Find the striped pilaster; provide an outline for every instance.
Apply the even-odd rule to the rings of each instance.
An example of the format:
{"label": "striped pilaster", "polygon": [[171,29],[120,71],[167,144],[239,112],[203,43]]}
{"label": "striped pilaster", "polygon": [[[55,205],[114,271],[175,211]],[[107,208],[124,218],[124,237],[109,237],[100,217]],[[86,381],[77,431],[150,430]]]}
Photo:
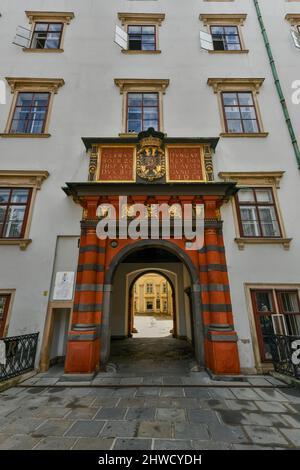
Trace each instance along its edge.
{"label": "striped pilaster", "polygon": [[237,336],[234,330],[230,292],[222,229],[222,222],[219,220],[218,201],[216,197],[204,198],[205,204],[205,220],[204,246],[199,253],[199,274],[201,286],[201,297],[205,337],[205,353],[207,366],[216,373],[222,373],[238,374],[240,369],[238,352],[237,347]]}

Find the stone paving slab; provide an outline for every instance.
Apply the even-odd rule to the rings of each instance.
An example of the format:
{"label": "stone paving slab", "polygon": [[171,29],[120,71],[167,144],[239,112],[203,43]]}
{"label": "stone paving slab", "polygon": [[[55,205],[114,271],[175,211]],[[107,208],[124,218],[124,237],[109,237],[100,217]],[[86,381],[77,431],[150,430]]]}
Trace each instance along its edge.
{"label": "stone paving slab", "polygon": [[152,444],[152,440],[150,439],[138,439],[122,438],[124,439],[117,438],[113,446],[113,450],[151,450]]}
{"label": "stone paving slab", "polygon": [[244,428],[247,434],[253,443],[267,445],[279,445],[288,446],[288,441],[284,437],[282,433],[277,429],[269,427],[257,426],[245,426]]}
{"label": "stone paving slab", "polygon": [[69,450],[73,447],[76,442],[76,438],[72,438],[52,437],[50,436],[48,437],[40,440],[37,445],[32,449],[37,450]]}
{"label": "stone paving slab", "polygon": [[129,383],[128,387],[52,387],[19,387],[0,393],[0,449],[96,449],[100,450],[119,449],[158,449],[162,447],[175,450],[206,449],[263,449],[300,448],[300,391],[292,388],[246,387],[188,387],[156,384],[146,386],[132,387]]}
{"label": "stone paving slab", "polygon": [[84,437],[78,439],[75,444],[72,448],[72,450],[99,450],[97,451],[105,450],[109,450],[113,447],[114,439],[112,438],[88,438]]}
{"label": "stone paving slab", "polygon": [[286,436],[290,442],[292,442],[297,449],[300,449],[300,429],[280,429],[280,431],[284,434],[285,438]]}

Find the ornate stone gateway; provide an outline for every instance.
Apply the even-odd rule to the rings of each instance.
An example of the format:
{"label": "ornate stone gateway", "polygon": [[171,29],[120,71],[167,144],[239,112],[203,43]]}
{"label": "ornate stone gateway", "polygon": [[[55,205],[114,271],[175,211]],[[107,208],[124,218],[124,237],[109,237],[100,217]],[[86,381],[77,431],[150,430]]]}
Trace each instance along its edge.
{"label": "ornate stone gateway", "polygon": [[166,175],[165,151],[163,142],[164,134],[157,132],[152,128],[147,131],[139,134],[139,142],[137,148],[137,175],[141,178],[151,182]]}
{"label": "ornate stone gateway", "polygon": [[[199,362],[217,374],[238,374],[240,370],[236,334],[234,326],[220,211],[220,207],[237,192],[235,182],[214,182],[212,155],[219,138],[172,138],[150,129],[136,137],[104,138],[83,138],[90,160],[89,182],[69,182],[63,190],[84,208],[81,230],[80,250],[71,328],[68,335],[68,345],[65,369],[66,373],[91,373],[105,366],[109,356],[111,305],[113,298],[119,293],[113,291],[114,273],[118,266],[129,252],[143,248],[145,244],[176,254],[188,269],[192,281],[190,298],[192,316],[194,324],[195,355]],[[186,237],[176,238],[171,231],[168,239],[162,239],[159,231],[159,238],[139,241],[135,239],[119,237],[118,231],[113,239],[97,237],[96,228],[99,221],[98,207],[102,204],[110,204],[118,215],[120,196],[126,196],[130,204],[141,204],[147,207],[151,204],[178,204],[182,209],[184,205],[202,204],[205,212],[204,229],[204,247],[190,252]]]}

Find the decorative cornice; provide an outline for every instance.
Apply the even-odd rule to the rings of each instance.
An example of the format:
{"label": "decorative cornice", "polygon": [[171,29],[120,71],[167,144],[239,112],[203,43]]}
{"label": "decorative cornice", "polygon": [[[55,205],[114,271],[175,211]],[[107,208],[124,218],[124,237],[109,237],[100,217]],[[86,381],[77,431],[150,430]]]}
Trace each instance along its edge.
{"label": "decorative cornice", "polygon": [[26,16],[28,17],[29,21],[30,24],[36,21],[38,21],[42,20],[43,21],[50,20],[60,21],[69,24],[70,22],[74,17],[75,16],[73,12],[63,12],[41,11],[25,11]]}
{"label": "decorative cornice", "polygon": [[236,78],[220,77],[215,78],[208,78],[207,83],[208,85],[213,87],[214,93],[217,93],[221,91],[228,90],[251,90],[259,94],[259,90],[263,83],[265,79],[263,78]]}
{"label": "decorative cornice", "polygon": [[19,245],[19,247],[21,251],[25,251],[27,248],[27,246],[33,241],[30,239],[20,239],[14,238],[16,239],[10,238],[12,239],[5,238],[4,239],[0,239],[0,246],[3,245],[7,245],[11,246],[14,245]]}
{"label": "decorative cornice", "polygon": [[291,238],[279,238],[257,237],[253,238],[249,237],[243,237],[239,238],[235,238],[235,242],[237,243],[239,250],[243,251],[245,249],[245,245],[248,244],[281,244],[285,250],[289,250],[290,246],[291,243],[293,239]]}
{"label": "decorative cornice", "polygon": [[283,171],[274,171],[270,172],[219,172],[218,176],[222,179],[227,182],[237,182],[238,184],[247,185],[268,184],[275,185],[278,189],[280,186],[280,181],[283,176],[285,172]]}
{"label": "decorative cornice", "polygon": [[156,24],[160,26],[162,22],[165,18],[165,14],[159,13],[134,13],[120,12],[119,14],[118,12],[118,17],[122,24],[123,25],[130,23],[137,23],[135,22],[144,23],[149,23]]}
{"label": "decorative cornice", "polygon": [[123,79],[119,78],[114,80],[116,86],[120,87],[120,93],[122,94],[128,91],[136,91],[141,90],[148,91],[159,91],[165,94],[166,89],[169,85],[169,79]]}
{"label": "decorative cornice", "polygon": [[40,189],[42,184],[44,180],[48,178],[50,172],[43,170],[45,171],[15,170],[0,170],[0,186],[18,186],[29,187],[33,188]]}
{"label": "decorative cornice", "polygon": [[242,26],[247,17],[247,14],[224,14],[226,13],[213,14],[203,13],[205,14],[200,14],[199,18],[203,23],[204,25],[221,24],[240,25]]}
{"label": "decorative cornice", "polygon": [[286,14],[285,18],[292,26],[299,25],[300,23],[300,13],[292,13],[290,14]]}
{"label": "decorative cornice", "polygon": [[39,78],[17,77],[5,77],[7,82],[11,89],[11,93],[21,90],[35,90],[39,89],[52,92],[56,94],[59,88],[65,84],[64,80],[61,78]]}

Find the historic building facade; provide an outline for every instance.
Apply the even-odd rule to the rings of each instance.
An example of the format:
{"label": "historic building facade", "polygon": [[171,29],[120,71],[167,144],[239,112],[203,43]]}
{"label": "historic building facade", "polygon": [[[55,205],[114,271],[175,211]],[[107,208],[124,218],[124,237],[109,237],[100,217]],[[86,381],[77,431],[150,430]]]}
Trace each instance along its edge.
{"label": "historic building facade", "polygon": [[[300,239],[298,231],[299,166],[299,113],[294,94],[297,89],[297,36],[300,31],[300,2],[253,0],[214,1],[210,0],[116,0],[112,2],[90,0],[28,1],[25,12],[16,0],[4,0],[1,7],[0,32],[1,78],[6,88],[6,102],[0,105],[0,337],[40,332],[37,365],[44,371],[55,361],[65,359],[65,373],[91,373],[104,368],[109,359],[111,338],[129,337],[132,329],[132,289],[137,279],[150,272],[163,276],[170,285],[174,320],[174,336],[185,339],[193,345],[198,364],[217,374],[259,373],[271,367],[268,335],[280,327],[287,334],[300,334]],[[131,208],[136,204],[144,205],[150,215],[154,204],[167,204],[174,208],[170,211],[171,229],[169,237],[137,239],[120,236],[123,221],[132,222]],[[175,238],[177,212],[186,204],[192,205],[191,220],[195,222],[197,205],[204,210],[203,245],[191,251],[188,237]],[[104,239],[98,237],[97,225],[107,217],[117,223],[115,236]],[[125,206],[120,206],[120,197],[127,198]]]}

